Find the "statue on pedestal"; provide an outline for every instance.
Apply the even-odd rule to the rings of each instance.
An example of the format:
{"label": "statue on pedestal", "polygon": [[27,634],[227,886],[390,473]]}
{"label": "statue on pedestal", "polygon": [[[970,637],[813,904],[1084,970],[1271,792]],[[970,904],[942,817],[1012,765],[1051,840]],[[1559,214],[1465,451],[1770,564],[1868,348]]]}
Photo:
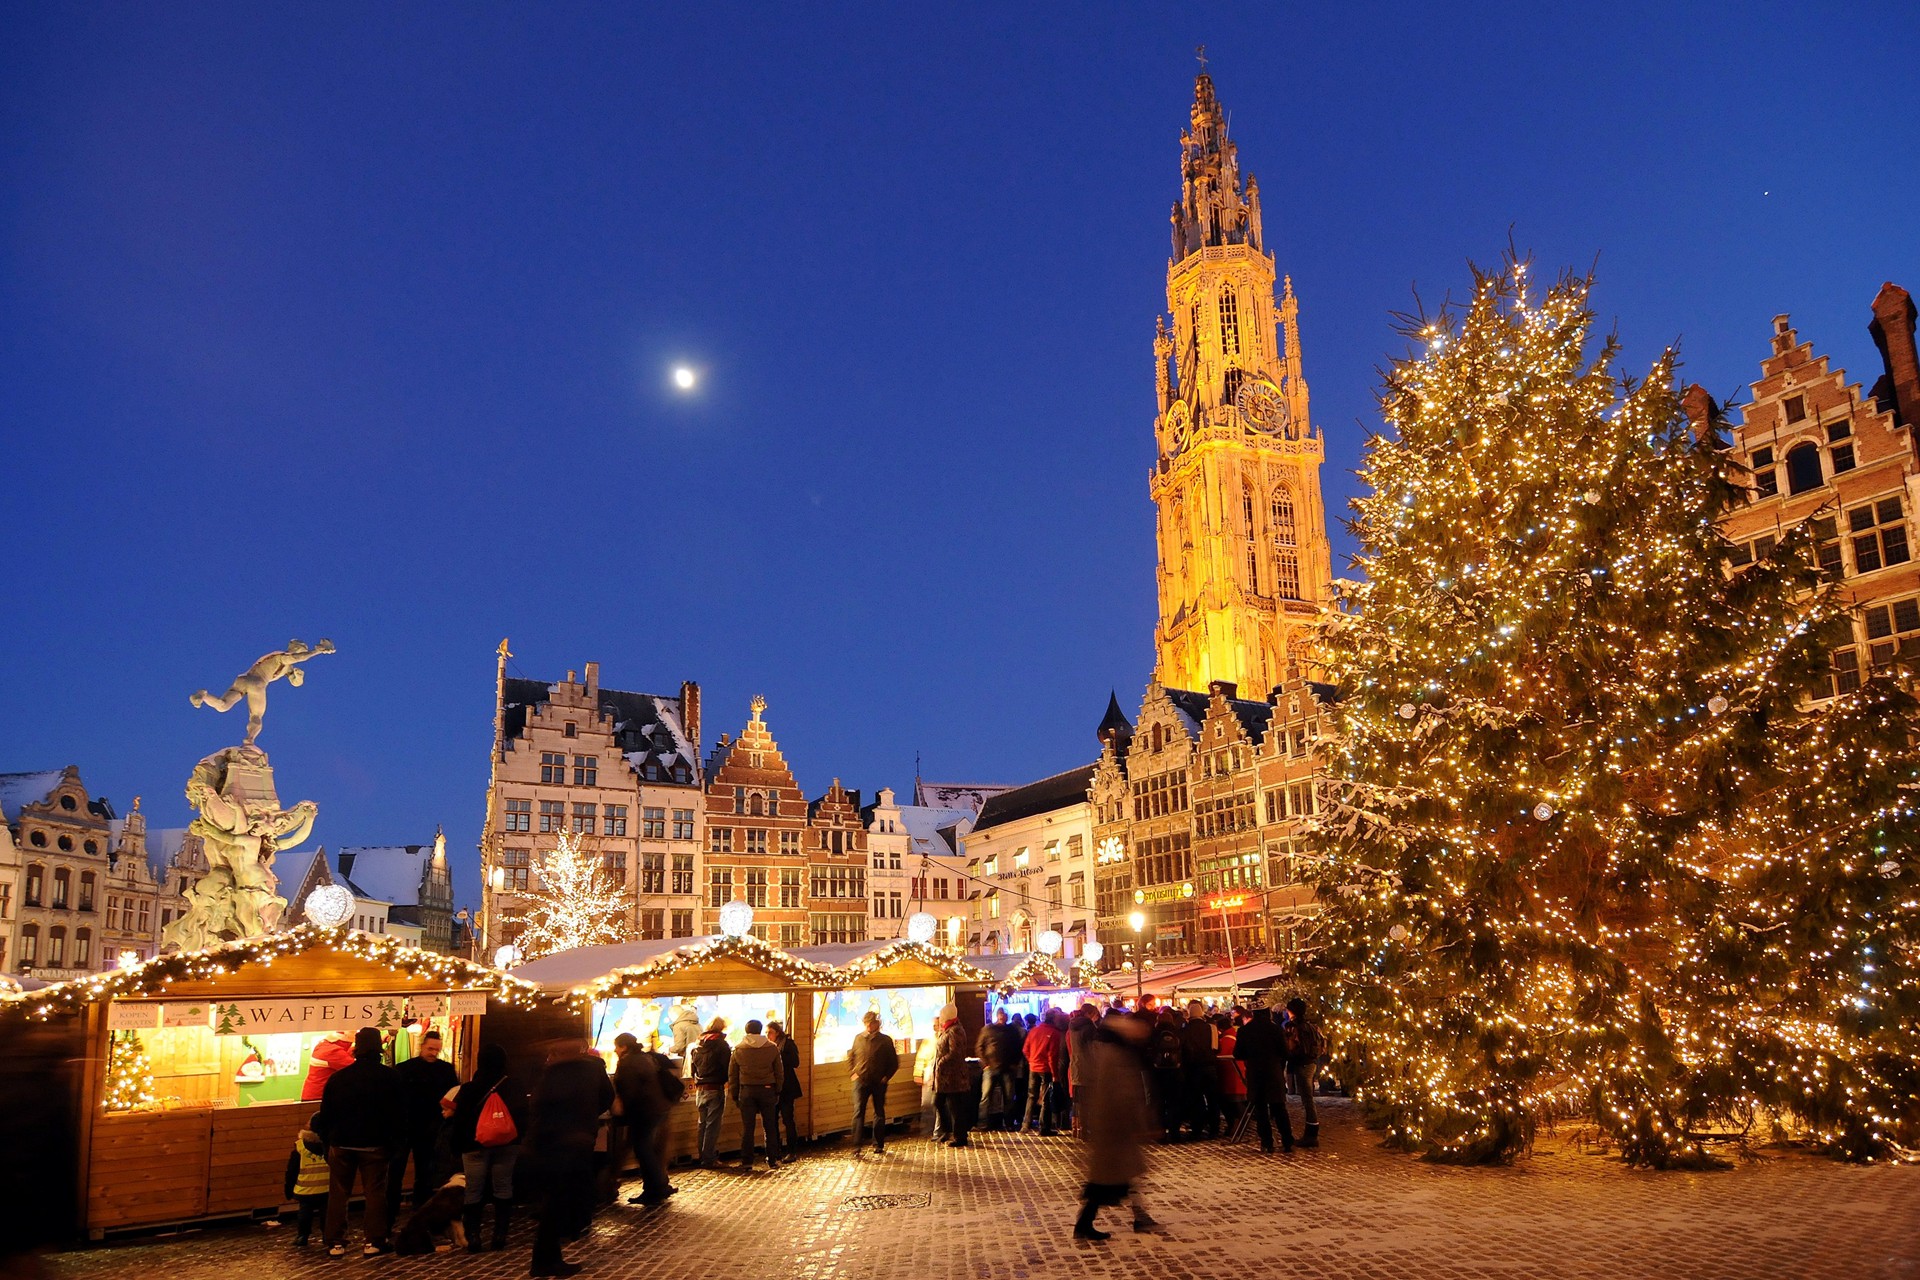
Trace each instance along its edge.
{"label": "statue on pedestal", "polygon": [[276,928],[289,904],[277,892],[277,878],[271,869],[277,852],[306,840],[318,809],[310,800],[282,810],[266,753],[255,745],[264,715],[267,685],[283,677],[297,687],[304,679],[297,664],[335,649],[326,639],[311,647],[295,639],[287,650],[266,654],[234,680],[226,694],[215,697],[203,690],[193,695],[192,702],[224,711],[246,699],[250,713],[245,743],[209,754],[193,768],[185,792],[197,815],[188,830],[202,839],[208,869],[186,893],[187,910],[164,929],[163,944],[193,951],[216,942],[262,936]]}

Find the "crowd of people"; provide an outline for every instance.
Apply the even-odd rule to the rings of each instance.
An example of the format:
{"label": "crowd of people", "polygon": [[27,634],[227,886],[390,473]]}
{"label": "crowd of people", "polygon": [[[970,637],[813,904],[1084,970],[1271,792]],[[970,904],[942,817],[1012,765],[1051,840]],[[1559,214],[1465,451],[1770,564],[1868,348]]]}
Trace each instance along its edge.
{"label": "crowd of people", "polygon": [[[516,1201],[538,1205],[530,1274],[567,1277],[581,1269],[562,1255],[616,1191],[619,1170],[630,1156],[641,1186],[628,1203],[652,1209],[676,1194],[667,1162],[668,1119],[690,1088],[697,1111],[696,1166],[719,1167],[721,1124],[729,1101],[742,1122],[738,1167],[750,1171],[761,1152],[769,1169],[795,1160],[802,1143],[794,1112],[802,1090],[799,1047],[778,1022],[747,1021],[737,1042],[717,1017],[685,1046],[683,1067],[626,1033],[615,1037],[613,1067],[577,1041],[552,1044],[534,1082],[514,1078],[503,1046],[485,1044],[464,1084],[431,1030],[397,1067],[385,1064],[385,1038],[373,1027],[317,1050],[308,1083],[320,1105],[287,1157],[286,1194],[295,1204],[295,1244],[308,1245],[317,1220],[330,1255],[345,1255],[348,1207],[357,1185],[365,1200],[363,1254],[506,1248]],[[1281,1011],[1111,1005],[1022,1017],[1000,1008],[978,1033],[970,1033],[950,1003],[914,1072],[933,1111],[932,1138],[950,1148],[969,1148],[975,1129],[1080,1137],[1086,1176],[1076,1237],[1104,1241],[1095,1218],[1102,1207],[1129,1204],[1135,1231],[1156,1226],[1138,1196],[1147,1143],[1216,1139],[1254,1127],[1266,1152],[1296,1147],[1287,1094],[1297,1094],[1303,1115],[1298,1146],[1318,1145],[1315,1079],[1325,1042],[1297,998]],[[845,1059],[853,1096],[854,1153],[886,1151],[888,1086],[904,1065],[877,1012],[869,1012]],[[411,1210],[402,1218],[402,1186],[409,1163],[413,1171]]]}

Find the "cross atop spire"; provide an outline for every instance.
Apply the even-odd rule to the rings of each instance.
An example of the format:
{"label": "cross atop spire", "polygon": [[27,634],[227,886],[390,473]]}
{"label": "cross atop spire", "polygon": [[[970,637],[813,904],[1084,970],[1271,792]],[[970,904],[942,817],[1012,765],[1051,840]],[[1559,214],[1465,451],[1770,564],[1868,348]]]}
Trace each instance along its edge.
{"label": "cross atop spire", "polygon": [[1202,74],[1205,74],[1208,61],[1206,54],[1206,47],[1204,43],[1196,46],[1196,57]]}

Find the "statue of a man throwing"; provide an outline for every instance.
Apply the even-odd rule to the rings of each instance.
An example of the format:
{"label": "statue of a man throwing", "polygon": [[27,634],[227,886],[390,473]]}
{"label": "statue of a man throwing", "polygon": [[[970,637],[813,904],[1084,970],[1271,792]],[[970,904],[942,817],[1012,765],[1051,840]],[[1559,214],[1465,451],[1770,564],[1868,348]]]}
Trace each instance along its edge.
{"label": "statue of a man throwing", "polygon": [[303,683],[304,675],[298,665],[320,654],[334,653],[335,647],[331,641],[323,638],[311,646],[298,639],[291,640],[287,649],[264,654],[245,672],[236,678],[224,694],[215,696],[206,690],[195,692],[189,699],[195,707],[209,706],[224,713],[245,698],[249,712],[248,726],[244,746],[254,747],[263,722],[268,684],[284,677],[296,688]]}

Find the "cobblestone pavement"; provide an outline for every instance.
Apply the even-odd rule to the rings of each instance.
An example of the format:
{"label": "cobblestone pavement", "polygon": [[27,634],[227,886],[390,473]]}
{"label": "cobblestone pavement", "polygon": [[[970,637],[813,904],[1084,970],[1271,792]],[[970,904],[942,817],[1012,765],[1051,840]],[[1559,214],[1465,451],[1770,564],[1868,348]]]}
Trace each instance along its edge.
{"label": "cobblestone pavement", "polygon": [[[1215,1143],[1156,1147],[1144,1194],[1163,1231],[1092,1244],[1070,1238],[1078,1183],[1073,1139],[984,1133],[970,1151],[952,1151],[915,1139],[897,1140],[881,1158],[826,1144],[776,1172],[676,1171],[681,1193],[662,1209],[612,1208],[600,1214],[591,1239],[568,1249],[588,1278],[1002,1280],[1134,1277],[1158,1280],[1265,1277],[1500,1277],[1920,1277],[1920,1167],[1848,1167],[1796,1153],[1769,1153],[1721,1173],[1650,1174],[1561,1142],[1510,1168],[1439,1168],[1381,1149],[1338,1102],[1324,1106],[1323,1148],[1288,1158]],[[506,1253],[339,1261],[291,1247],[288,1229],[245,1224],[110,1244],[54,1258],[53,1274],[83,1280],[139,1276],[183,1280],[379,1273],[400,1280],[432,1275],[503,1279],[527,1274],[530,1229],[522,1222]],[[926,1206],[855,1207],[849,1196],[926,1196]],[[1103,1225],[1122,1227],[1122,1211],[1106,1210]]]}

